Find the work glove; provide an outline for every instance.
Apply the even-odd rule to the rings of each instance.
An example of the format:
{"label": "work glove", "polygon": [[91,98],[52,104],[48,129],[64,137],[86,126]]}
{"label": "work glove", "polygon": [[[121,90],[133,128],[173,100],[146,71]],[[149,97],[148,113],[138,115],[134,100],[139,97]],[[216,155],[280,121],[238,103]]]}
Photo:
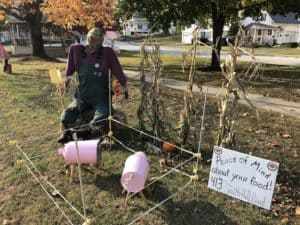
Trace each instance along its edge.
{"label": "work glove", "polygon": [[121,91],[127,101],[129,94],[128,93],[128,89],[127,85],[122,85],[121,87]]}

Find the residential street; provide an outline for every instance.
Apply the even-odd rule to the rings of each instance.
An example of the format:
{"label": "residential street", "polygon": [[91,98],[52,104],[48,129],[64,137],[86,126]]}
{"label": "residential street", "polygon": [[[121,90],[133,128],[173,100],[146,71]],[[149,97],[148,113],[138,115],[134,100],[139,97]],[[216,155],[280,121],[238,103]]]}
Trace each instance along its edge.
{"label": "residential street", "polygon": [[[277,56],[271,55],[260,54],[256,56],[257,61],[259,61],[263,63],[268,64],[287,66],[291,66],[300,67],[300,57],[286,56],[281,56],[275,55]],[[116,45],[120,47],[120,49],[130,51],[138,51],[140,50],[140,46],[129,42],[115,42]],[[179,49],[173,48],[169,46],[161,46],[161,53],[172,54],[181,54],[185,51],[183,49]],[[200,57],[209,57],[211,56],[211,52],[207,51],[201,51],[201,49],[199,53]],[[251,57],[246,55],[242,55],[239,59],[241,61],[252,61]],[[228,54],[225,52],[221,52],[222,56],[226,56]]]}

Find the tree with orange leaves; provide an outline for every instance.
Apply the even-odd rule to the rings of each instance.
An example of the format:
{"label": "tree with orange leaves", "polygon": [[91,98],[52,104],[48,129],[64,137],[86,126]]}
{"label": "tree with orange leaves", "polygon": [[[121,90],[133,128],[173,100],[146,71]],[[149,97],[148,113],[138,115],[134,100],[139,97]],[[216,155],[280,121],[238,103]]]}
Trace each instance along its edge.
{"label": "tree with orange leaves", "polygon": [[33,56],[46,57],[43,43],[42,28],[43,24],[41,22],[43,18],[47,18],[48,21],[65,28],[66,29],[72,29],[72,27],[77,26],[89,28],[95,26],[105,28],[109,28],[114,25],[113,17],[113,13],[115,1],[103,0],[63,0],[65,1],[57,0],[0,0],[0,15],[10,15],[22,21],[26,21],[29,26],[31,34],[32,44]]}
{"label": "tree with orange leaves", "polygon": [[113,16],[113,12],[115,4],[115,1],[107,0],[84,0],[86,1],[78,0],[63,0],[65,1],[57,0],[45,0],[43,7],[43,11],[48,17],[48,21],[50,21],[57,25],[64,27],[66,29],[71,29],[74,27],[82,27],[91,28],[96,26],[103,28],[111,28],[115,23]]}

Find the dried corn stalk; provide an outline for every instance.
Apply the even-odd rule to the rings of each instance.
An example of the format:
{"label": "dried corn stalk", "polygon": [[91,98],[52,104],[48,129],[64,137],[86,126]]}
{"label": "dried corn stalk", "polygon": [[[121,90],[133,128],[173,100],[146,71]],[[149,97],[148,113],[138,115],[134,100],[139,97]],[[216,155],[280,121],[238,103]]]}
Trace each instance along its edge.
{"label": "dried corn stalk", "polygon": [[[141,129],[145,130],[145,121],[146,117],[149,118],[152,128],[154,136],[167,136],[165,131],[166,119],[165,112],[161,98],[160,93],[160,79],[162,66],[162,62],[160,58],[160,45],[151,38],[145,40],[141,48],[141,61],[140,65],[141,75],[141,102],[138,111],[139,125]],[[148,91],[146,80],[146,76],[153,78],[152,83]]]}
{"label": "dried corn stalk", "polygon": [[145,112],[146,108],[145,109],[146,104],[147,94],[146,85],[145,64],[147,60],[148,56],[148,55],[145,48],[146,48],[146,42],[144,42],[141,47],[141,60],[140,65],[141,79],[140,77],[141,85],[140,89],[141,95],[141,99],[140,104],[138,109],[137,114],[139,121],[139,128],[143,130],[145,130],[144,117]]}
{"label": "dried corn stalk", "polygon": [[[255,108],[253,104],[247,99],[246,94],[245,88],[242,84],[240,80],[240,74],[237,73],[236,70],[237,57],[241,55],[241,52],[247,52],[242,47],[241,48],[244,34],[241,28],[236,36],[235,35],[234,46],[228,41],[229,48],[230,50],[230,54],[226,60],[221,66],[222,73],[226,79],[222,86],[224,91],[224,94],[218,102],[218,106],[220,114],[219,121],[219,128],[217,136],[216,144],[227,147],[231,146],[235,143],[236,129],[237,124],[239,117],[239,108],[238,101],[240,98],[240,92],[243,97],[251,107]],[[254,64],[255,71],[252,71],[252,73],[257,73],[258,69],[256,65],[258,63],[255,61],[250,65]],[[241,72],[244,72],[251,71],[251,69]]]}
{"label": "dried corn stalk", "polygon": [[197,46],[197,40],[198,28],[196,28],[193,32],[193,40],[194,45],[193,46],[188,52],[183,54],[182,57],[182,69],[183,73],[185,72],[186,56],[191,53],[192,53],[192,57],[190,69],[189,74],[188,83],[184,93],[184,104],[183,108],[180,113],[180,119],[177,127],[176,130],[178,130],[179,138],[181,145],[184,146],[187,142],[190,132],[190,126],[191,118],[193,111],[193,88],[195,73],[196,58]]}

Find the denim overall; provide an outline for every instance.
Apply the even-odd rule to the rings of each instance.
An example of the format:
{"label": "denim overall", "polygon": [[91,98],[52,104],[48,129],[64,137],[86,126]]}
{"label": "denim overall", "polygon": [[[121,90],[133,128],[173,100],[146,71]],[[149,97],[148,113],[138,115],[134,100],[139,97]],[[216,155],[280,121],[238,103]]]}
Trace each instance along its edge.
{"label": "denim overall", "polygon": [[103,73],[101,69],[101,57],[97,56],[94,64],[89,64],[86,57],[82,57],[78,73],[79,75],[79,84],[76,91],[74,100],[71,104],[62,114],[61,119],[63,123],[70,124],[75,123],[81,113],[88,109],[94,110],[94,116],[90,124],[97,126],[104,124],[96,122],[109,116],[109,100],[108,75]]}

